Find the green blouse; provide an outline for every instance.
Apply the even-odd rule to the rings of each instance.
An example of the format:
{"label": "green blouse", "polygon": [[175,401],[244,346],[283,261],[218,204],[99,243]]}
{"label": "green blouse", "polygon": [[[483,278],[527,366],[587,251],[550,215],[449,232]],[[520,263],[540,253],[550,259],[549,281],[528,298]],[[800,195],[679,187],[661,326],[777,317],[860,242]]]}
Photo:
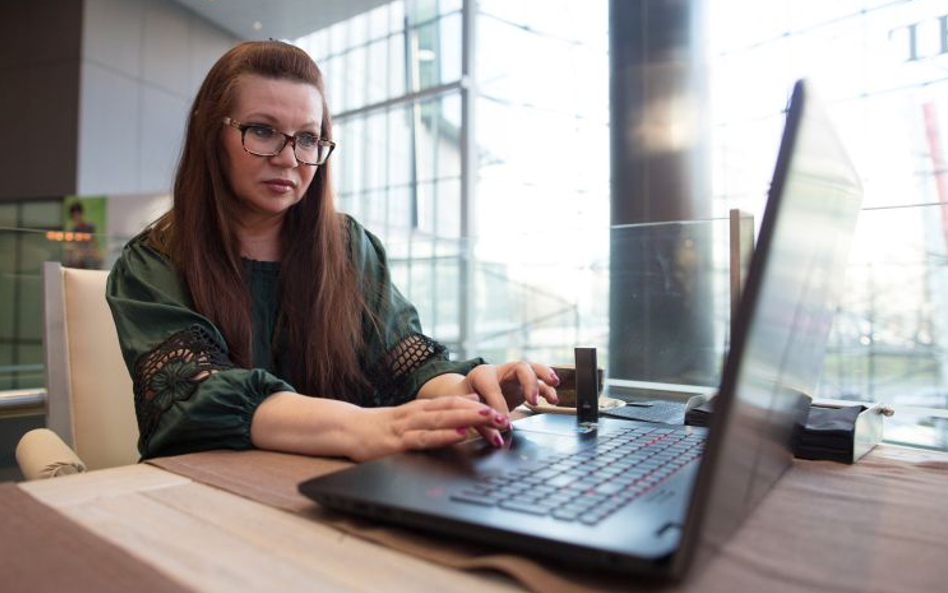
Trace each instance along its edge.
{"label": "green blouse", "polygon": [[[109,276],[107,293],[125,362],[133,380],[136,412],[140,434],[138,448],[143,458],[220,448],[251,449],[250,422],[256,407],[275,391],[294,391],[282,346],[272,346],[280,305],[280,263],[244,260],[244,276],[252,307],[252,368],[239,368],[229,361],[222,333],[206,318],[194,310],[189,290],[167,256],[148,245],[147,231],[127,243]],[[466,374],[483,359],[455,362],[449,361],[444,347],[422,334],[415,307],[393,286],[381,241],[348,216],[350,257],[369,307],[383,328],[375,332],[367,315],[364,323],[365,349],[358,355],[363,373],[373,381],[374,392],[357,394],[354,402],[367,407],[399,405],[413,399],[424,382],[444,373]]]}

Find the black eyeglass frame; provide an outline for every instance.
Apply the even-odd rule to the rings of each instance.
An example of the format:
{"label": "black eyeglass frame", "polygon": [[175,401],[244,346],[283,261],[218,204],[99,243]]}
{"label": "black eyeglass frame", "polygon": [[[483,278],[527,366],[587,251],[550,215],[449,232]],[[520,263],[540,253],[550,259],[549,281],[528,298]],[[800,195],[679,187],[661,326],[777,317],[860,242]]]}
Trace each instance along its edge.
{"label": "black eyeglass frame", "polygon": [[[288,142],[292,142],[294,158],[300,163],[311,166],[321,166],[326,162],[336,147],[336,143],[331,140],[319,137],[317,139],[317,146],[328,147],[328,151],[322,161],[313,163],[300,159],[296,152],[297,144],[297,134],[291,135],[287,134],[267,125],[261,124],[249,124],[238,121],[230,117],[224,117],[222,123],[227,126],[237,129],[241,134],[241,144],[244,151],[255,156],[266,157],[271,157],[276,156],[282,152]],[[283,141],[279,148],[275,152],[267,153],[253,151],[247,148],[245,142],[246,131],[251,128],[263,128],[271,130],[277,134],[283,136]]]}

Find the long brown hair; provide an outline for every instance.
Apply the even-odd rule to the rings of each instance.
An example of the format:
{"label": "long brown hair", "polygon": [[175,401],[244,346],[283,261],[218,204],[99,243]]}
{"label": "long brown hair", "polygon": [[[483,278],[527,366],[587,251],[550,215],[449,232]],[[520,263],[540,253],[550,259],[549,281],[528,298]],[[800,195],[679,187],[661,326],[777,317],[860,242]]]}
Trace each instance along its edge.
{"label": "long brown hair", "polygon": [[[237,199],[228,183],[222,163],[222,122],[235,106],[240,76],[249,75],[307,83],[318,89],[323,103],[321,135],[330,139],[332,131],[321,72],[311,58],[299,48],[277,41],[243,42],[224,54],[210,70],[197,95],[188,119],[185,140],[174,183],[173,207],[152,228],[152,243],[169,255],[190,289],[196,310],[212,321],[223,332],[232,362],[243,367],[251,367],[251,306],[243,275],[239,249],[233,221]],[[366,306],[359,294],[348,255],[347,230],[343,217],[334,208],[330,182],[330,163],[321,164],[301,201],[288,209],[281,229],[281,318],[277,330],[285,333],[286,354],[292,381],[304,394],[353,399],[355,390],[367,385],[356,358],[362,344],[361,319]]]}

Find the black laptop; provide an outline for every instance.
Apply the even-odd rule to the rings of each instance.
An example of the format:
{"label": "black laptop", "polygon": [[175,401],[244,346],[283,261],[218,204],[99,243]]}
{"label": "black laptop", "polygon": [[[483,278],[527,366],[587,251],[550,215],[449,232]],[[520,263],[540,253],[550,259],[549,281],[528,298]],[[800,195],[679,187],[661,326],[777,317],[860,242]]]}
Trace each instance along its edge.
{"label": "black laptop", "polygon": [[805,80],[794,86],[776,166],[710,425],[704,428],[600,418],[596,431],[578,427],[573,416],[540,414],[516,422],[505,447],[499,450],[479,440],[435,451],[400,454],[300,483],[299,491],[327,507],[459,538],[482,541],[497,549],[516,551],[560,565],[602,567],[620,571],[680,577],[698,560],[722,545],[792,463],[791,434],[804,424],[822,366],[827,337],[841,290],[845,264],[861,202],[861,184],[828,120]]}

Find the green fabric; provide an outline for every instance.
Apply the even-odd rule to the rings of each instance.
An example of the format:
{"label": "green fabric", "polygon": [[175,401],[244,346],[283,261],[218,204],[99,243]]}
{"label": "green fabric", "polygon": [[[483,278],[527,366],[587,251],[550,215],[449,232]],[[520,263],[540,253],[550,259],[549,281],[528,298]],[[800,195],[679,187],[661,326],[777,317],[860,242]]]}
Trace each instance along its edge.
{"label": "green fabric", "polygon": [[[141,436],[138,445],[142,458],[219,448],[250,449],[250,422],[258,404],[276,391],[294,391],[282,347],[272,342],[279,314],[280,292],[280,263],[244,260],[244,276],[252,306],[252,369],[236,368],[227,357],[227,346],[220,331],[209,320],[195,311],[188,289],[168,258],[148,245],[145,233],[128,242],[108,278],[107,297],[115,321],[124,358],[135,385],[135,402]],[[381,241],[348,216],[351,259],[369,308],[382,325],[381,332],[373,331],[368,314],[363,322],[366,347],[358,356],[364,372],[370,377],[391,350],[408,337],[422,332],[416,311],[392,283]],[[395,392],[378,389],[373,393],[360,393],[356,403],[365,406],[396,405],[412,400],[422,385],[433,377],[447,373],[468,374],[482,359],[454,362],[438,351],[399,381]],[[201,380],[194,380],[195,372],[205,372]]]}

